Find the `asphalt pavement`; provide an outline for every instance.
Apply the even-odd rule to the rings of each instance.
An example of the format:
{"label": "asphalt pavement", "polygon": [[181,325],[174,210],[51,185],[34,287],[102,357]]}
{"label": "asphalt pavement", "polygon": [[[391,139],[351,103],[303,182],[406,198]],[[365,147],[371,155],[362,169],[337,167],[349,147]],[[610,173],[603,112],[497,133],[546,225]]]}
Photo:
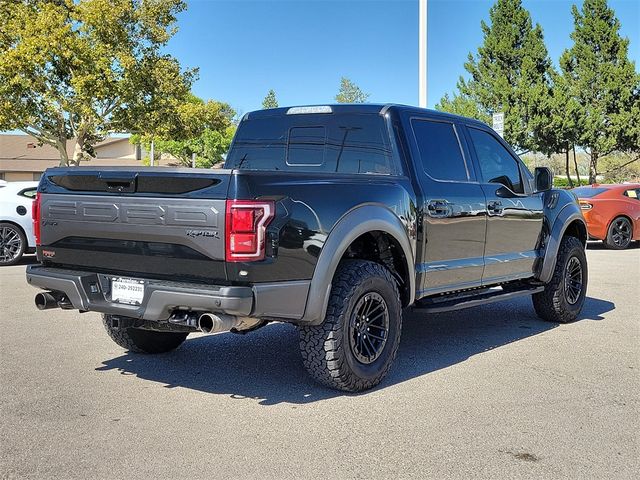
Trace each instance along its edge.
{"label": "asphalt pavement", "polygon": [[590,282],[587,301],[579,322],[558,326],[537,319],[528,298],[451,313],[426,316],[415,311],[407,313],[396,365],[380,386],[364,394],[348,395],[319,387],[304,373],[294,326],[273,324],[248,335],[192,335],[176,352],[155,356],[128,354],[109,339],[97,314],[58,310],[38,311],[32,303],[36,290],[24,282],[25,264],[0,269],[0,478],[158,479],[269,478],[323,479],[426,478],[637,478],[640,467],[640,248],[611,252],[594,243],[588,250]]}

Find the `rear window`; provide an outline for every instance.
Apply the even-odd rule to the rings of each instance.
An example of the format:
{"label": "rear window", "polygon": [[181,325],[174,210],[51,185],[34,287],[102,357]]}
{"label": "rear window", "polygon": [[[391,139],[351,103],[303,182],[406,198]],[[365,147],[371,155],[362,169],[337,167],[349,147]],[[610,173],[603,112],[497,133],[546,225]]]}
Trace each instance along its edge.
{"label": "rear window", "polygon": [[224,168],[255,170],[271,170],[379,174],[393,174],[393,170],[386,126],[383,118],[378,115],[356,114],[335,115],[329,114],[297,114],[245,119],[240,125]]}
{"label": "rear window", "polygon": [[582,187],[577,187],[571,191],[579,198],[591,198],[596,196],[606,191],[606,188]]}

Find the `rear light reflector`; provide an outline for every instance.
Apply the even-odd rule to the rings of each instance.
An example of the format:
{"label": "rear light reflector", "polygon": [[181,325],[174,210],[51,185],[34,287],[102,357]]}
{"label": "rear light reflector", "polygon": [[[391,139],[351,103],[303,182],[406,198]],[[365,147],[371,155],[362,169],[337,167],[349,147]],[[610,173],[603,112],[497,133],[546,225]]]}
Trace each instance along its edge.
{"label": "rear light reflector", "polygon": [[33,232],[34,236],[36,245],[39,246],[41,245],[41,226],[40,222],[41,210],[41,193],[37,192],[35,198],[32,203],[32,210]]}
{"label": "rear light reflector", "polygon": [[226,200],[226,230],[225,257],[227,262],[244,262],[262,260],[265,255],[265,248],[266,228],[274,216],[275,210],[275,204],[271,201],[255,200]]}

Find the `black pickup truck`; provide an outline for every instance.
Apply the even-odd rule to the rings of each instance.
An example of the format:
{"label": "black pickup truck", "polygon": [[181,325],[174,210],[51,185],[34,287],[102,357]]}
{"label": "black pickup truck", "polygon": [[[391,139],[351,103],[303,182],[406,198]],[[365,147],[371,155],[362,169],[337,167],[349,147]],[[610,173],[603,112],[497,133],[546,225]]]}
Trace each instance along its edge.
{"label": "black pickup truck", "polygon": [[403,308],[421,309],[426,315],[531,294],[536,314],[548,321],[567,322],[576,319],[584,303],[587,284],[586,227],[575,197],[569,192],[552,189],[551,171],[537,167],[533,176],[507,144],[490,128],[475,120],[407,106],[366,104],[279,108],[248,113],[242,118],[223,170],[151,168],[52,168],[44,173],[33,208],[39,264],[27,267],[27,283],[44,290],[34,300],[40,309],[57,308],[101,312],[107,332],[117,344],[133,352],[158,353],[176,349],[192,331],[245,333],[274,321],[297,324],[303,361],[310,374],[325,385],[352,392],[374,387],[388,373],[399,346]]}

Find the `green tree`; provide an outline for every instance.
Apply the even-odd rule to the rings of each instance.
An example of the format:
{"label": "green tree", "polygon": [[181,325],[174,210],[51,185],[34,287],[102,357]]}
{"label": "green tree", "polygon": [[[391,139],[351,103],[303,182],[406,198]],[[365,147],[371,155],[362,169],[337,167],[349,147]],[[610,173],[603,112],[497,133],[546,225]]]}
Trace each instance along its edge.
{"label": "green tree", "polygon": [[560,65],[567,82],[571,97],[577,102],[578,112],[572,112],[577,122],[577,143],[585,149],[590,157],[589,182],[594,183],[598,174],[598,162],[600,158],[617,151],[640,152],[640,75],[636,72],[634,63],[628,59],[628,40],[619,35],[620,23],[612,9],[608,7],[606,0],[585,0],[581,11],[574,5],[572,9],[574,20],[574,30],[571,35],[573,46],[564,51],[560,59]]}
{"label": "green tree", "polygon": [[493,124],[491,117],[484,109],[483,110],[476,100],[464,94],[453,94],[453,97],[449,97],[446,93],[435,107],[438,110],[479,120],[489,125]]}
{"label": "green tree", "polygon": [[[505,112],[504,136],[506,140],[523,150],[542,150],[545,142],[544,134],[548,124],[548,114],[545,108],[552,89],[551,77],[553,70],[544,41],[541,27],[537,24],[533,26],[529,12],[522,7],[521,0],[499,0],[489,9],[490,23],[480,22],[484,39],[475,56],[470,53],[464,66],[470,76],[469,81],[461,77],[458,83],[459,94],[453,100],[443,99],[439,105],[443,109],[464,107],[462,111],[474,113],[474,117],[485,119],[493,113]],[[471,103],[476,103],[477,107],[473,108]]]}
{"label": "green tree", "polygon": [[549,120],[545,128],[541,128],[544,140],[541,144],[541,151],[549,156],[555,153],[564,153],[565,158],[564,167],[568,185],[573,187],[573,181],[571,177],[570,152],[573,151],[575,171],[579,183],[580,179],[575,152],[575,147],[578,134],[578,125],[576,121],[580,108],[576,100],[572,97],[567,80],[562,74],[554,71],[552,75],[553,81],[553,88],[551,96],[547,98],[546,108]]}
{"label": "green tree", "polygon": [[[54,146],[59,152],[61,165],[78,165],[82,159],[92,158],[93,145],[113,131],[153,131],[166,135],[180,116],[179,107],[190,90],[197,71],[183,71],[177,61],[161,50],[175,32],[176,14],[185,9],[183,0],[24,0],[0,3],[0,130],[17,129],[33,136],[41,143]],[[72,157],[67,154],[67,143],[74,141]]]}
{"label": "green tree", "polygon": [[192,155],[196,154],[196,166],[202,168],[209,168],[218,164],[224,160],[223,155],[227,152],[236,129],[233,119],[236,112],[227,104],[211,100],[205,101],[194,95],[190,94],[185,101],[177,106],[172,127],[159,132],[155,131],[133,135],[131,139],[131,143],[140,143],[147,151],[151,150],[151,142],[154,142],[154,156],[160,156],[163,152],[176,158],[182,166],[192,166]]}
{"label": "green tree", "polygon": [[265,109],[276,108],[279,106],[275,91],[271,88],[268,93],[263,100],[262,104],[262,108]]}
{"label": "green tree", "polygon": [[341,77],[340,84],[339,92],[335,97],[336,102],[341,103],[365,103],[370,96],[368,93],[364,93],[356,84],[349,79],[345,77]]}

